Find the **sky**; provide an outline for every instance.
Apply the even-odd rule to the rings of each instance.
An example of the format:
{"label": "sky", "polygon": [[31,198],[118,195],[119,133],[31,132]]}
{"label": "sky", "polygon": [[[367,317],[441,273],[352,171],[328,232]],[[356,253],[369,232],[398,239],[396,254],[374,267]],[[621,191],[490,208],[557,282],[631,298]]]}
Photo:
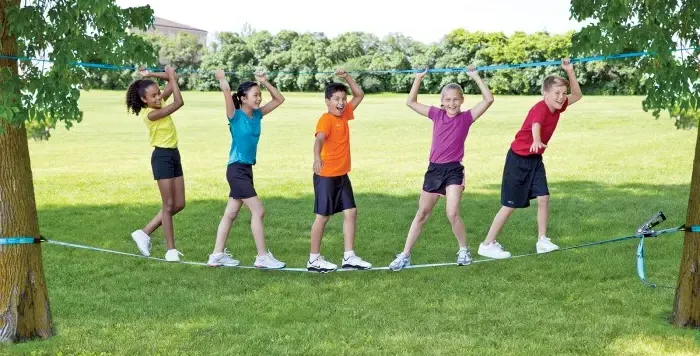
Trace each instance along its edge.
{"label": "sky", "polygon": [[117,5],[124,7],[151,5],[155,16],[208,31],[210,41],[214,34],[221,31],[240,32],[246,22],[256,30],[267,30],[274,34],[284,29],[300,32],[323,32],[329,39],[345,32],[356,31],[372,33],[381,38],[390,33],[400,33],[424,43],[438,42],[446,34],[457,28],[463,28],[469,31],[503,32],[508,36],[515,31],[533,32],[545,30],[553,34],[580,29],[582,25],[570,19],[569,0],[495,0],[479,1],[469,0],[441,2],[435,7],[426,6],[424,1],[418,2],[422,6],[407,6],[407,0],[354,0],[338,4],[328,0],[264,0],[259,3],[252,1],[212,0],[180,1],[181,6],[174,5],[175,0],[116,0]]}

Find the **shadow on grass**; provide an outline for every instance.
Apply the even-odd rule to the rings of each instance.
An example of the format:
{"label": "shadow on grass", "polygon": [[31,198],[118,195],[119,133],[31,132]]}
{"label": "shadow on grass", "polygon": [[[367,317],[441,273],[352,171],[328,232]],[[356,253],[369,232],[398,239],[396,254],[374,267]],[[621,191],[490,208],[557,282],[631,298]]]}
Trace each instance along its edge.
{"label": "shadow on grass", "polygon": [[[549,236],[562,246],[571,245],[631,234],[655,212],[664,211],[669,220],[663,227],[677,226],[683,223],[687,201],[688,187],[683,185],[647,185],[641,184],[609,185],[586,181],[549,183],[551,189]],[[46,206],[39,209],[41,233],[51,239],[134,253],[138,252],[130,237],[132,231],[142,227],[161,208],[155,204],[134,204],[130,205],[110,205]],[[377,194],[356,193],[358,211],[356,252],[377,265],[385,265],[402,249],[406,234],[417,209],[418,195],[401,196]],[[260,196],[266,208],[265,231],[268,247],[279,259],[294,261],[294,266],[303,266],[309,249],[309,231],[314,218],[312,194],[295,198]],[[186,260],[205,261],[212,249],[215,235],[226,201],[222,200],[189,200],[184,211],[175,217],[176,245],[186,256]],[[474,251],[488,231],[494,215],[500,207],[500,186],[488,186],[492,193],[464,193],[461,207],[461,215],[465,222],[470,246]],[[440,199],[425,227],[414,252],[414,256],[446,256],[434,262],[450,262],[457,246],[445,214],[444,199]],[[515,211],[498,240],[515,254],[532,252],[537,230],[536,220],[537,206],[533,199],[531,207]],[[232,227],[228,243],[229,249],[251,264],[255,253],[250,226],[250,213],[244,208]],[[327,226],[321,253],[334,257],[342,254],[342,214],[336,214]],[[153,254],[158,257],[164,253],[164,242],[160,228],[153,236]]]}
{"label": "shadow on grass", "polygon": [[[668,351],[697,351],[689,341],[678,347],[676,340],[693,340],[692,331],[671,328],[661,316],[671,313],[672,292],[643,288],[634,272],[634,243],[617,243],[586,249],[470,266],[391,272],[332,273],[327,275],[203,268],[45,245],[44,258],[54,317],[60,337],[40,343],[30,343],[15,350],[20,353],[35,350],[106,352],[122,354],[151,353],[174,350],[185,353],[256,354],[302,354],[344,351],[361,354],[457,354],[466,349],[478,354],[605,354],[622,339],[652,337]],[[590,182],[554,182],[552,188],[550,234],[562,247],[630,234],[652,214],[662,209],[669,218],[668,227],[683,223],[688,187],[677,185],[607,185]],[[42,233],[52,239],[136,253],[129,232],[145,223],[158,210],[158,205],[136,203],[132,205],[78,206],[41,206],[40,221]],[[357,193],[359,207],[357,253],[378,266],[386,266],[401,248],[417,205],[418,195],[399,196]],[[293,198],[262,196],[267,212],[265,229],[269,248],[292,268],[304,266],[308,255],[309,229],[313,219],[313,196]],[[226,200],[192,200],[176,219],[177,244],[187,260],[204,262],[213,248],[214,235]],[[412,257],[414,263],[453,262],[457,247],[445,217],[442,199],[424,230]],[[466,191],[461,208],[473,251],[485,234],[499,205],[498,190],[480,194]],[[515,254],[534,252],[536,207],[515,213],[499,240]],[[678,267],[681,239],[670,237],[649,242],[651,276],[672,281]],[[248,223],[250,215],[245,211],[234,225],[227,247],[235,256],[250,266],[255,253]],[[342,254],[341,217],[331,219],[322,252],[336,263]],[[161,234],[154,235],[153,255],[165,252]]]}

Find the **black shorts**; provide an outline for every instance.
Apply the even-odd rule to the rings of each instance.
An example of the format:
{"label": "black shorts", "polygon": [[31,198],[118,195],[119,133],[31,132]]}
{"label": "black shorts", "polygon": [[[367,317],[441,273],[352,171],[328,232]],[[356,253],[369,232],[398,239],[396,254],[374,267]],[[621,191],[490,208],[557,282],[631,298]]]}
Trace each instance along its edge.
{"label": "black shorts", "polygon": [[446,193],[446,187],[450,185],[455,185],[464,186],[464,168],[462,164],[458,162],[443,163],[439,164],[430,162],[424,178],[423,189],[426,192],[439,194],[444,196]]}
{"label": "black shorts", "polygon": [[501,197],[501,202],[503,206],[514,208],[523,208],[531,206],[529,200],[541,196],[549,195],[545,169],[541,155],[521,156],[509,150],[506,156],[502,182]]}
{"label": "black shorts", "polygon": [[183,172],[180,154],[178,148],[167,148],[155,147],[151,158],[151,162],[153,174],[155,180],[165,179],[169,179],[183,176]]}
{"label": "black shorts", "polygon": [[232,163],[227,166],[226,177],[230,187],[230,192],[229,197],[236,199],[245,199],[257,196],[257,194],[254,188],[253,179],[253,172],[251,164],[236,163]]}
{"label": "black shorts", "polygon": [[314,212],[319,215],[326,216],[330,216],[348,209],[356,208],[352,187],[350,180],[347,174],[342,176],[330,177],[325,177],[314,174],[313,179],[315,197],[314,206]]}

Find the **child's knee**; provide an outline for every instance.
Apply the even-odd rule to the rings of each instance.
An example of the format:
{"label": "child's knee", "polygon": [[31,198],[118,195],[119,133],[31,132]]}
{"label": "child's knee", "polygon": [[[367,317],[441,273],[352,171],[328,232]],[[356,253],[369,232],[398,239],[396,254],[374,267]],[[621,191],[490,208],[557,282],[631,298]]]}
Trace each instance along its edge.
{"label": "child's knee", "polygon": [[423,223],[428,219],[431,214],[431,211],[426,209],[419,209],[416,214],[416,216],[417,220]]}
{"label": "child's knee", "polygon": [[164,201],[162,205],[162,209],[164,213],[170,214],[174,214],[175,212],[175,205],[174,201]]}
{"label": "child's knee", "polygon": [[184,210],[185,206],[186,205],[184,201],[174,204],[173,209],[173,214],[175,214],[183,210]]}
{"label": "child's knee", "polygon": [[224,218],[229,220],[232,221],[236,219],[238,214],[239,210],[230,209],[226,209],[224,213]]}
{"label": "child's knee", "polygon": [[253,217],[259,219],[263,219],[265,216],[266,212],[264,208],[262,207],[259,208],[252,212]]}
{"label": "child's knee", "polygon": [[350,209],[344,210],[344,217],[347,219],[356,219],[357,213],[357,212],[356,208],[354,208]]}
{"label": "child's knee", "polygon": [[458,209],[447,209],[446,214],[448,219],[451,223],[456,221],[456,220],[460,218],[459,211]]}

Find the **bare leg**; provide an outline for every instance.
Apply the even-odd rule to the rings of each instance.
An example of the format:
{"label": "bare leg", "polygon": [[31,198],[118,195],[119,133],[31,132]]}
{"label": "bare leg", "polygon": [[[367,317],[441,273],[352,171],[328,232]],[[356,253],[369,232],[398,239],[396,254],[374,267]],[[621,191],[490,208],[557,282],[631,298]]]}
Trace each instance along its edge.
{"label": "bare leg", "polygon": [[323,216],[317,214],[314,222],[311,229],[311,243],[310,254],[320,254],[321,242],[326,225],[330,218],[330,216]]}
{"label": "bare leg", "polygon": [[344,242],[344,251],[352,251],[354,247],[354,244],[356,228],[357,208],[354,208],[343,210],[344,218],[343,224]]}
{"label": "bare leg", "polygon": [[263,256],[267,254],[267,250],[265,245],[265,241],[263,227],[263,221],[265,213],[264,207],[260,199],[256,196],[242,200],[250,210],[252,215],[251,218],[251,229],[256,246],[258,256]]}
{"label": "bare leg", "polygon": [[405,244],[403,252],[405,255],[409,255],[417,240],[421,232],[440,196],[437,194],[422,191],[419,200],[419,208],[411,224]]}
{"label": "bare leg", "polygon": [[459,185],[449,185],[446,189],[446,213],[454,234],[458,242],[460,248],[467,248],[466,233],[463,221],[460,216],[460,207],[461,199],[464,187]]}
{"label": "bare leg", "polygon": [[233,223],[237,217],[241,207],[243,203],[241,199],[234,199],[229,197],[229,199],[223,216],[218,227],[217,232],[214,253],[222,253],[225,248],[227,238],[230,232],[231,227]]}
{"label": "bare leg", "polygon": [[515,208],[505,207],[507,206],[503,206],[496,215],[493,221],[486,238],[483,244],[488,245],[496,241],[497,236],[501,231],[510,216],[515,210]]}

